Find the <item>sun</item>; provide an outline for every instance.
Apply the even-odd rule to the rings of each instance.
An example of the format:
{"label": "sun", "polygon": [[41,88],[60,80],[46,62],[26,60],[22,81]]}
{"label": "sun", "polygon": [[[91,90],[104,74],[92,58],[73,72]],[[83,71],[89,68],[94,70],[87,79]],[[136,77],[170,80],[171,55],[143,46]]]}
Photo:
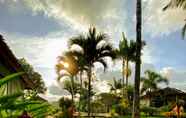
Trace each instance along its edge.
{"label": "sun", "polygon": [[69,68],[69,64],[65,62],[63,64],[65,68]]}

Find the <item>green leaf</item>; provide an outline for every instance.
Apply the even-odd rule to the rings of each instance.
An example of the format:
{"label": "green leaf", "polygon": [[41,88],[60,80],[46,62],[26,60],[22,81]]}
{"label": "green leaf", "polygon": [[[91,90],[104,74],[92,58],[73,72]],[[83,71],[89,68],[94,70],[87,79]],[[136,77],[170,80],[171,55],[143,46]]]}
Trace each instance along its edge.
{"label": "green leaf", "polygon": [[17,79],[19,79],[16,77],[20,77],[19,76],[24,74],[24,72],[18,72],[20,73],[15,73],[7,76],[1,79],[0,80],[0,86],[1,86],[12,80]]}

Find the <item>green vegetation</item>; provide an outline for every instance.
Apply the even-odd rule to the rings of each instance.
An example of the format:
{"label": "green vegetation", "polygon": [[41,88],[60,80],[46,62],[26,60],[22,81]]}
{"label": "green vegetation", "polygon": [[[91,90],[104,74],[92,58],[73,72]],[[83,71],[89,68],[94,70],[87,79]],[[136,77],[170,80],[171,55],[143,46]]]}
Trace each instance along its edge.
{"label": "green vegetation", "polygon": [[[34,100],[31,98],[26,98],[28,97],[24,96],[24,93],[20,91],[20,92],[12,94],[13,95],[5,95],[0,97],[0,117],[3,118],[7,118],[11,117],[12,118],[16,118],[21,115],[23,111],[25,111],[32,115],[33,117],[42,118],[46,116],[51,113],[52,109],[53,109],[51,105],[50,105],[46,102],[45,102],[38,100]],[[13,74],[0,79],[0,85],[1,87],[7,84],[7,83],[19,78],[16,78],[23,74],[22,72],[19,73]]]}
{"label": "green vegetation", "polygon": [[[67,90],[70,94],[71,98],[62,97],[55,105],[50,103],[39,96],[40,92],[44,94],[47,90],[40,74],[34,70],[34,68],[23,58],[19,60],[16,59],[4,41],[4,39],[0,36],[1,45],[3,50],[1,56],[4,60],[0,61],[0,118],[16,118],[20,116],[27,115],[36,118],[44,118],[48,116],[51,116],[55,118],[72,118],[76,110],[80,114],[87,114],[90,118],[91,113],[98,114],[104,113],[114,118],[156,118],[171,117],[175,116],[178,118],[185,115],[183,109],[186,96],[186,93],[173,88],[159,88],[158,85],[164,83],[168,86],[168,79],[162,76],[161,74],[151,70],[146,70],[143,77],[141,75],[141,58],[143,46],[145,46],[145,42],[142,41],[142,0],[136,0],[136,41],[132,40],[128,40],[124,33],[122,33],[122,39],[119,43],[118,49],[115,49],[109,41],[108,35],[104,33],[98,33],[95,27],[89,28],[88,33],[84,35],[80,35],[70,38],[68,42],[68,50],[58,57],[56,66],[57,82],[63,82],[63,89]],[[93,76],[96,63],[98,63],[103,66],[105,72],[108,67],[107,57],[112,60],[119,59],[122,61],[122,79],[118,78],[114,78],[112,82],[108,84],[111,88],[108,93],[96,93],[93,88],[92,82],[96,78]],[[170,2],[163,10],[175,7],[186,9],[186,0],[171,0]],[[135,63],[135,69],[134,84],[129,84],[128,80],[132,73],[130,66],[131,62]],[[182,33],[183,37],[185,37],[186,25],[185,23]],[[6,61],[9,63],[5,63],[5,59]],[[9,60],[7,60],[7,56]]]}

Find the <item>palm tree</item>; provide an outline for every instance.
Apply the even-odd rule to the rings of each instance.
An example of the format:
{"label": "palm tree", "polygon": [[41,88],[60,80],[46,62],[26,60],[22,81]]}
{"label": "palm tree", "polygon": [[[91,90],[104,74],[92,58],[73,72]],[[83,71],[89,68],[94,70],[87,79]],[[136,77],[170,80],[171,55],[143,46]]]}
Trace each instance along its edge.
{"label": "palm tree", "polygon": [[78,72],[78,68],[77,59],[74,57],[73,52],[69,51],[67,52],[65,52],[63,56],[59,56],[58,59],[58,63],[56,65],[56,71],[58,76],[58,80],[59,80],[63,77],[66,76],[70,77],[71,81],[72,89],[72,91],[70,92],[72,96],[72,103],[74,100],[74,91],[73,93],[74,87],[74,78],[77,74]]}
{"label": "palm tree", "polygon": [[[70,93],[73,100],[74,100],[74,95],[76,95],[77,93],[79,93],[80,88],[79,88],[79,84],[77,82],[75,82],[72,84],[72,81],[66,80],[64,81],[64,89],[67,90]],[[72,86],[73,85],[73,86]]]}
{"label": "palm tree", "polygon": [[81,50],[76,50],[77,54],[78,53],[84,54],[83,55],[86,61],[86,66],[88,67],[87,71],[88,83],[88,91],[89,89],[88,96],[89,96],[88,103],[88,114],[90,117],[90,102],[91,86],[92,70],[94,66],[95,61],[96,62],[101,63],[104,67],[104,71],[107,67],[107,64],[105,60],[105,57],[108,57],[115,58],[115,54],[112,46],[109,42],[108,44],[108,38],[106,34],[101,34],[103,33],[98,34],[96,33],[96,29],[94,28],[90,28],[89,31],[88,35],[86,36],[81,35],[77,37],[72,38],[70,41],[70,46],[76,45],[77,46],[81,48]]}
{"label": "palm tree", "polygon": [[[168,82],[167,78],[166,78],[155,72],[148,70],[144,72],[146,73],[145,74],[146,76],[141,78],[142,86],[141,91],[142,95],[143,93],[147,94],[152,92],[158,89],[159,89],[158,86],[158,84],[163,83],[168,84]],[[149,96],[150,100],[151,102],[151,96]]]}
{"label": "palm tree", "polygon": [[122,81],[122,79],[116,80],[114,77],[113,79],[113,84],[109,84],[111,83],[107,84],[111,87],[111,91],[114,91],[116,93],[118,89],[124,88],[123,87],[123,85],[121,81]]}
{"label": "palm tree", "polygon": [[[169,8],[179,8],[186,9],[186,0],[170,0],[170,1],[163,9],[164,11],[168,9]],[[182,33],[183,39],[185,37],[186,29],[186,24],[185,24],[182,29]]]}
{"label": "palm tree", "polygon": [[[130,44],[127,40],[127,38],[126,38],[124,33],[122,33],[122,39],[119,44],[119,49],[117,50],[116,51],[118,58],[121,58],[122,60],[122,74],[123,78],[122,76],[123,82],[122,80],[123,88],[124,88],[124,79],[126,79],[126,86],[128,86],[128,77],[129,77],[131,73],[129,72],[131,72],[129,68],[129,61],[133,61],[135,60],[136,44],[133,40],[130,40]],[[123,90],[123,97],[124,95],[124,89]]]}
{"label": "palm tree", "polygon": [[140,0],[136,0],[136,55],[135,62],[136,60],[135,69],[135,74],[134,87],[134,91],[133,108],[133,113],[132,117],[135,118],[140,118],[140,107],[139,109],[140,101],[139,93],[140,81],[140,77],[141,73],[140,75],[141,69],[141,51],[142,41],[141,39],[142,35],[141,37],[142,32],[141,34],[142,28],[142,1]]}

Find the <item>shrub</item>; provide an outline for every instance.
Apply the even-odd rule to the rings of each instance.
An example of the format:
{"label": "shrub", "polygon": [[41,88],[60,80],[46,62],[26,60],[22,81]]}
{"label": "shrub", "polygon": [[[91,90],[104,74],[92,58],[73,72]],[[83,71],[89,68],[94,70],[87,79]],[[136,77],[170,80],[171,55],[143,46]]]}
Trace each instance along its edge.
{"label": "shrub", "polygon": [[153,116],[159,114],[159,110],[157,108],[153,107],[150,107],[144,106],[140,109],[143,113],[144,111],[144,113],[146,116],[150,115],[148,116]]}

